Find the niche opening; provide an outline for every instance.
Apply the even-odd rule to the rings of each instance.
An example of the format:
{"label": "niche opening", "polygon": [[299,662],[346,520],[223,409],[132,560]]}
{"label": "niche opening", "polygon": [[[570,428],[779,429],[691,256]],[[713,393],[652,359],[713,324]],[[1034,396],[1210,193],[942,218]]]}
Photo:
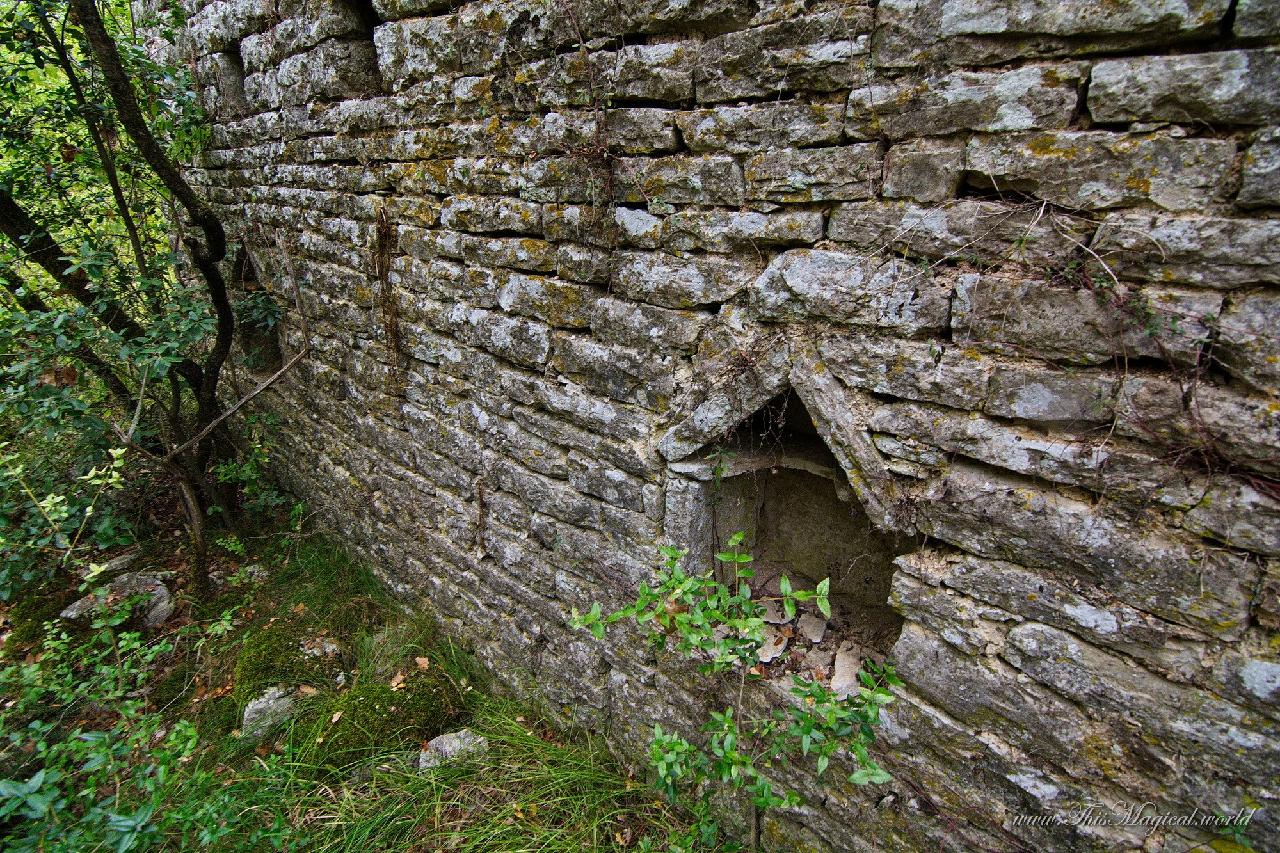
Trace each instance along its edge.
{"label": "niche opening", "polygon": [[786,574],[794,587],[811,589],[824,578],[830,578],[831,619],[824,618],[815,607],[802,609],[795,620],[784,620],[781,609],[768,605],[772,648],[766,647],[769,674],[833,675],[837,653],[859,661],[866,657],[882,659],[901,633],[902,618],[889,604],[895,558],[920,547],[918,538],[879,530],[870,519],[849,486],[846,473],[823,441],[809,413],[792,390],[770,401],[726,436],[722,442],[689,460],[671,465],[672,472],[697,482],[688,533],[694,565],[708,565],[732,532],[745,531],[744,548],[754,556],[753,597],[764,598],[779,594],[779,579]]}

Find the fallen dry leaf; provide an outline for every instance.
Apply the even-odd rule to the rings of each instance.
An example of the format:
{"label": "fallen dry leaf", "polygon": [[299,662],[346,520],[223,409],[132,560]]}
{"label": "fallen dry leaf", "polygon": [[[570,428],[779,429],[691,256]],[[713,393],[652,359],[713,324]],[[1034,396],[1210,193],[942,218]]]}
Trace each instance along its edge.
{"label": "fallen dry leaf", "polygon": [[427,657],[415,657],[414,660],[419,670],[427,670],[431,664]]}
{"label": "fallen dry leaf", "polygon": [[301,696],[310,696],[314,695],[318,692],[317,689],[309,685],[299,685],[298,691]]}
{"label": "fallen dry leaf", "polygon": [[340,720],[343,715],[343,711],[335,711],[331,717],[331,724],[336,723]]}
{"label": "fallen dry leaf", "polygon": [[406,677],[403,672],[397,672],[390,682],[389,685],[392,690],[400,690],[404,688]]}
{"label": "fallen dry leaf", "polygon": [[307,609],[305,603],[300,602],[289,609],[296,614],[300,614],[304,613]]}

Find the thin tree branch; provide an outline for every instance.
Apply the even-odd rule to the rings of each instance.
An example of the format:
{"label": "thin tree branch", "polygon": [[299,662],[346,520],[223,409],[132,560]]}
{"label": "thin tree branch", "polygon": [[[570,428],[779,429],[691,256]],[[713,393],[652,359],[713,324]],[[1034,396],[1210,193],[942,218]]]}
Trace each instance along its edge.
{"label": "thin tree branch", "polygon": [[216,393],[222,367],[230,353],[234,335],[235,319],[226,284],[218,264],[226,255],[227,245],[224,227],[210,205],[198,195],[154,137],[142,113],[130,78],[124,67],[114,40],[107,31],[94,0],[69,0],[84,32],[91,51],[103,75],[123,127],[147,163],[204,234],[204,243],[188,238],[185,243],[203,279],[215,313],[217,324],[214,344],[204,361],[202,381],[196,392],[199,422],[207,423],[218,417],[219,409]]}

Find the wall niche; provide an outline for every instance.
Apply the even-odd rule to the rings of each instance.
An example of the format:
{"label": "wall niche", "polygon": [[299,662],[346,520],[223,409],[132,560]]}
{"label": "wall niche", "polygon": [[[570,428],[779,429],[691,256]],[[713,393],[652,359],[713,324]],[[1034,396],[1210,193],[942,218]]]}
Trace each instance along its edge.
{"label": "wall niche", "polygon": [[793,671],[831,673],[837,651],[881,660],[897,640],[903,619],[889,604],[895,557],[919,548],[919,539],[877,529],[848,485],[847,476],[820,436],[809,413],[794,392],[789,391],[771,400],[717,443],[694,456],[670,466],[673,474],[682,479],[689,509],[685,514],[691,569],[715,563],[713,555],[735,530],[747,533],[744,548],[754,556],[753,595],[758,598],[778,595],[780,576],[787,575],[794,587],[812,589],[822,578],[830,578],[831,619],[825,619],[815,608],[801,611],[795,620],[785,620],[780,610],[768,605],[769,639],[762,657],[775,675]]}

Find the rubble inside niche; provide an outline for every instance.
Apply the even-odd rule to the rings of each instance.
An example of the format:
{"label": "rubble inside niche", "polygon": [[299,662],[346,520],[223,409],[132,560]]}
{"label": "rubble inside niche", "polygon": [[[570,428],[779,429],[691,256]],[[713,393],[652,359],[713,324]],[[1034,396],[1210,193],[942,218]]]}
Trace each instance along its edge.
{"label": "rubble inside niche", "polygon": [[[753,598],[764,607],[764,644],[761,650],[758,673],[769,680],[787,680],[798,675],[826,684],[840,696],[857,690],[857,674],[866,658],[881,661],[899,632],[898,622],[891,613],[849,606],[838,594],[831,597],[831,617],[824,616],[813,602],[798,602],[794,618],[787,619],[778,600],[781,595],[779,580],[785,572],[776,568],[762,570],[750,583]],[[816,584],[808,578],[788,575],[794,590],[813,590]]]}

